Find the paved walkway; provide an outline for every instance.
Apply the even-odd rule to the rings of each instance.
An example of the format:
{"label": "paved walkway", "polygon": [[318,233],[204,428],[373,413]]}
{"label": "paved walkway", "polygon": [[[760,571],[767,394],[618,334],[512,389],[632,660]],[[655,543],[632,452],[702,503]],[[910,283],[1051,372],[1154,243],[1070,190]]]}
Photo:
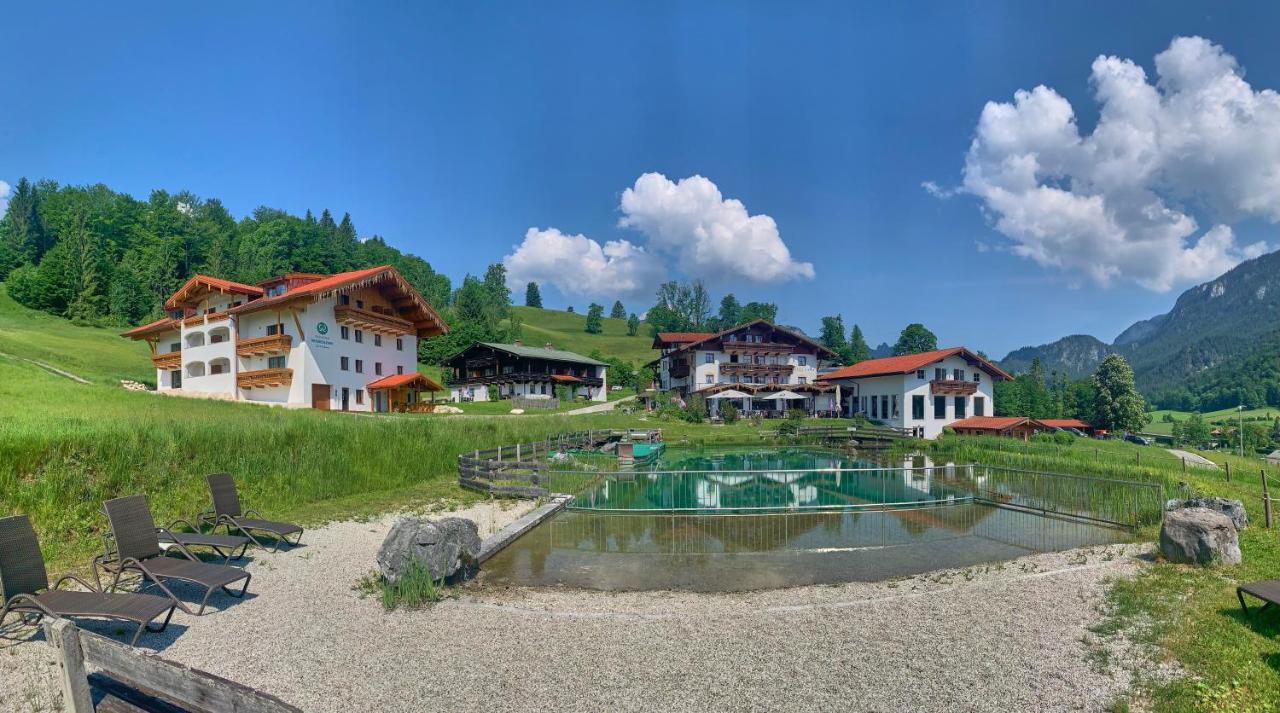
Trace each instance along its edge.
{"label": "paved walkway", "polygon": [[1175,449],[1167,449],[1169,453],[1173,454],[1177,458],[1183,459],[1190,465],[1198,467],[1217,469],[1218,465],[1200,455],[1186,451]]}
{"label": "paved walkway", "polygon": [[612,410],[619,404],[637,399],[635,395],[631,395],[614,400],[559,413],[555,415],[567,416],[580,415],[607,412]]}

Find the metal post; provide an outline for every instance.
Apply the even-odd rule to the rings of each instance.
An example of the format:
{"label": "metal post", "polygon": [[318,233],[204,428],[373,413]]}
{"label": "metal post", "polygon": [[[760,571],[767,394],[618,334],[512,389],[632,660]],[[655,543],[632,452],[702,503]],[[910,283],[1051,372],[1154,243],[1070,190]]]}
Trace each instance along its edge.
{"label": "metal post", "polygon": [[1269,530],[1272,526],[1272,502],[1269,493],[1268,480],[1265,468],[1260,470],[1262,483],[1264,519],[1264,525]]}
{"label": "metal post", "polygon": [[1231,466],[1228,460],[1225,464],[1225,471],[1226,481],[1229,482],[1231,481]]}

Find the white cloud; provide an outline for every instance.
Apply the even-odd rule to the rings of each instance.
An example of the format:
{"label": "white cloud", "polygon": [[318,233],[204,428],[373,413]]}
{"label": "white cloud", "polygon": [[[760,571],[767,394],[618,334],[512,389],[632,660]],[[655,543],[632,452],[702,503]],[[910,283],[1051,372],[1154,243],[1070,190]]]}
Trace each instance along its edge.
{"label": "white cloud", "polygon": [[626,240],[609,241],[602,244],[583,235],[566,235],[556,228],[541,229],[529,228],[523,241],[503,261],[508,271],[508,282],[512,289],[521,289],[529,281],[553,285],[564,294],[589,296],[629,297],[650,296],[656,285],[664,279],[665,271],[660,261],[642,248]]}
{"label": "white cloud", "polygon": [[655,250],[678,258],[680,269],[690,276],[710,280],[744,279],[759,282],[778,282],[815,276],[812,263],[795,261],[780,235],[775,221],[767,214],[750,215],[742,201],[724,198],[713,181],[697,175],[673,182],[657,172],[640,175],[632,187],[623,192],[620,207],[623,213],[618,225],[637,229],[645,235]]}
{"label": "white cloud", "polygon": [[921,187],[932,196],[942,199],[948,199],[955,195],[957,189],[951,188],[945,188],[933,181],[925,181],[921,183]]}
{"label": "white cloud", "polygon": [[8,198],[11,191],[11,185],[0,179],[0,215],[2,215],[7,208]]}
{"label": "white cloud", "polygon": [[[1237,263],[1266,252],[1265,242],[1240,247],[1229,224],[1250,216],[1280,223],[1280,96],[1271,90],[1253,91],[1233,57],[1206,39],[1179,37],[1154,59],[1158,81],[1150,83],[1143,68],[1129,60],[1101,55],[1093,62],[1091,80],[1100,109],[1099,122],[1090,135],[1080,135],[1071,103],[1047,86],[1017,92],[1012,103],[989,102],[984,108],[965,161],[962,190],[980,198],[998,230],[1013,241],[1011,252],[1102,284],[1128,280],[1157,291],[1216,276]],[[1191,210],[1213,216],[1214,224],[1202,232]],[[945,190],[927,183],[925,189],[943,198]]]}

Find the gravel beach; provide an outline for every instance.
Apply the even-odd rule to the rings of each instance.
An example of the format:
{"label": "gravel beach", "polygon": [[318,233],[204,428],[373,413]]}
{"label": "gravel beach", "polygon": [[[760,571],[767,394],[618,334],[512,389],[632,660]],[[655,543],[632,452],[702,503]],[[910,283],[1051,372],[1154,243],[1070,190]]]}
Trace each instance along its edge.
{"label": "gravel beach", "polygon": [[[510,711],[774,710],[915,711],[1100,711],[1130,684],[1125,667],[1114,663],[1102,670],[1090,654],[1089,626],[1096,621],[1106,579],[1132,575],[1146,546],[1120,545],[1029,557],[1001,564],[895,580],[731,594],[669,592],[607,593],[554,589],[461,588],[455,597],[425,610],[385,612],[374,598],[362,598],[354,585],[374,567],[374,554],[395,517],[336,523],[308,532],[303,547],[291,552],[256,554],[247,567],[255,575],[249,599],[216,601],[221,610],[201,618],[178,615],[170,633],[144,636],[143,645],[165,656],[273,693],[307,711],[505,710]],[[0,640],[0,711],[56,710],[57,688],[48,647],[39,636],[25,641]],[[485,537],[530,507],[486,503],[454,514],[477,519]]]}

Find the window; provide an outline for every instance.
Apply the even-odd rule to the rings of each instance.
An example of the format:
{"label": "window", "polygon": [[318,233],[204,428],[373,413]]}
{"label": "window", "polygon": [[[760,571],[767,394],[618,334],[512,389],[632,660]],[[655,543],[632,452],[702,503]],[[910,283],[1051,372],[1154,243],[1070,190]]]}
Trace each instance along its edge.
{"label": "window", "polygon": [[925,370],[921,369],[916,371],[916,378],[920,380],[925,380]]}
{"label": "window", "polygon": [[349,370],[349,357],[343,356],[340,359],[340,370],[346,371]]}
{"label": "window", "polygon": [[380,334],[374,334],[374,347],[378,347],[382,346],[382,338]]}
{"label": "window", "polygon": [[399,352],[403,350],[403,339],[401,338],[397,338],[396,341],[396,348]]}
{"label": "window", "polygon": [[355,341],[358,343],[363,343],[363,331],[359,329],[355,329]]}
{"label": "window", "polygon": [[170,378],[170,387],[174,389],[180,389],[182,385],[182,372],[179,370],[174,370],[169,372]]}
{"label": "window", "polygon": [[714,354],[711,352],[705,352],[704,363],[709,364],[714,363]]}
{"label": "window", "polygon": [[708,374],[706,375],[705,376],[705,382],[706,384],[710,384],[714,383],[713,380],[713,375],[709,374]]}
{"label": "window", "polygon": [[363,361],[360,359],[355,359],[355,373],[363,373]]}
{"label": "window", "polygon": [[977,396],[974,399],[974,416],[985,416],[985,397]]}
{"label": "window", "polygon": [[935,368],[934,379],[937,380],[946,380],[946,372],[945,368]]}
{"label": "window", "polygon": [[273,356],[268,358],[268,368],[277,369],[285,368],[286,364],[286,357],[282,356]]}
{"label": "window", "polygon": [[403,375],[404,371],[404,369],[403,365],[397,365],[397,375]]}
{"label": "window", "polygon": [[889,406],[889,395],[882,395],[880,398],[880,407],[881,417],[886,419],[890,417]]}
{"label": "window", "polygon": [[350,340],[350,331],[349,327],[345,326],[340,326],[340,335],[341,339],[346,340]]}
{"label": "window", "polygon": [[964,370],[958,368],[953,370],[953,379],[957,381],[964,381]]}
{"label": "window", "polygon": [[954,398],[955,419],[962,419],[966,417],[966,397],[962,396],[958,396]]}
{"label": "window", "polygon": [[[924,420],[925,416],[925,397],[922,395],[912,395],[912,419],[917,420]],[[923,371],[918,372],[923,376]]]}
{"label": "window", "polygon": [[879,410],[878,406],[879,400],[874,396],[870,397],[871,411],[871,418],[875,419],[879,419]]}
{"label": "window", "polygon": [[798,362],[799,366],[807,366],[807,356],[802,355],[798,357]]}
{"label": "window", "polygon": [[898,397],[896,394],[891,396],[892,411],[891,409],[892,417],[899,417],[899,412]]}
{"label": "window", "polygon": [[169,351],[172,352],[180,351],[181,347],[181,342],[174,342],[169,345]]}
{"label": "window", "polygon": [[981,372],[975,371],[973,375],[973,381],[976,383],[981,383]]}
{"label": "window", "polygon": [[364,307],[364,301],[360,299],[356,299],[356,305],[357,309],[363,309]]}
{"label": "window", "polygon": [[936,419],[941,420],[946,418],[946,396],[934,396],[933,418]]}
{"label": "window", "polygon": [[382,375],[383,366],[381,362],[375,362],[375,375]]}
{"label": "window", "polygon": [[798,377],[798,383],[801,384],[807,384],[807,377],[801,376],[802,377]]}
{"label": "window", "polygon": [[213,375],[225,373],[227,368],[225,364],[217,361],[212,361],[209,366],[209,373]]}
{"label": "window", "polygon": [[266,326],[266,335],[271,336],[281,334],[281,327],[283,326],[277,323],[273,323]]}
{"label": "window", "polygon": [[357,389],[355,392],[355,403],[358,405],[363,403],[364,389]]}
{"label": "window", "polygon": [[339,295],[339,304],[345,306],[350,305],[350,296],[346,294]]}

